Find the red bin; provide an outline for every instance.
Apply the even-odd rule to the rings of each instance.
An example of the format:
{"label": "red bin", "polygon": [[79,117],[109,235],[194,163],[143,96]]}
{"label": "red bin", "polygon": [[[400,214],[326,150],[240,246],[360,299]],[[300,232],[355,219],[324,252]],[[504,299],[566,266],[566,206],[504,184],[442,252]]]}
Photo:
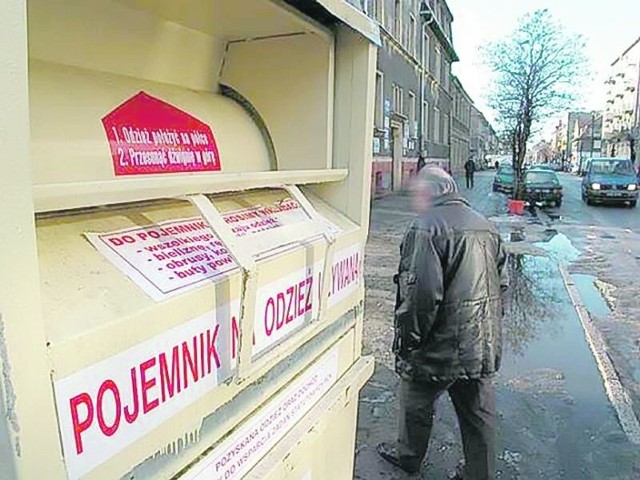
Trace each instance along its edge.
{"label": "red bin", "polygon": [[525,211],[525,201],[519,200],[508,200],[508,210],[509,214],[520,215],[524,215]]}

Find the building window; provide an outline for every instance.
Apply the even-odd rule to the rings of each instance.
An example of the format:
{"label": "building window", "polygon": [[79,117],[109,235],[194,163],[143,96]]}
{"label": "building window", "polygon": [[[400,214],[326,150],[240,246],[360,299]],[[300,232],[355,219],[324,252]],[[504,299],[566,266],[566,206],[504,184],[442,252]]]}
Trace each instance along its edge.
{"label": "building window", "polygon": [[436,107],[434,107],[434,132],[433,139],[434,143],[439,144],[441,143],[440,130],[440,110]]}
{"label": "building window", "polygon": [[445,60],[444,65],[445,67],[443,73],[444,75],[443,82],[446,91],[449,91],[450,87],[450,64],[449,62]]}
{"label": "building window", "polygon": [[444,137],[443,142],[445,145],[449,145],[449,118],[450,118],[449,114],[445,114],[444,117],[444,122],[443,129]]}
{"label": "building window", "polygon": [[402,5],[401,0],[394,0],[394,36],[398,41],[402,42]]}
{"label": "building window", "polygon": [[409,23],[408,40],[408,48],[410,53],[415,56],[416,54],[416,21],[414,16],[410,15]]}
{"label": "building window", "polygon": [[393,85],[393,111],[399,114],[403,114],[403,92],[402,88],[397,85]]}
{"label": "building window", "polygon": [[408,115],[409,121],[410,137],[414,138],[417,136],[417,132],[416,101],[416,97],[414,93],[410,91],[409,94],[409,110]]}
{"label": "building window", "polygon": [[429,139],[428,130],[428,123],[429,105],[427,101],[423,102],[422,115],[422,126],[421,124],[423,138],[425,141]]}
{"label": "building window", "polygon": [[429,60],[430,58],[430,40],[425,26],[423,33],[422,60],[423,68],[428,71],[430,70]]}
{"label": "building window", "polygon": [[434,74],[435,78],[439,81],[441,81],[442,73],[442,64],[441,51],[439,46],[435,46],[435,57]]}
{"label": "building window", "polygon": [[375,104],[374,123],[375,127],[380,128],[380,129],[384,128],[383,122],[384,102],[384,80],[382,72],[378,71],[376,72],[375,95]]}
{"label": "building window", "polygon": [[376,20],[383,25],[385,25],[384,18],[384,0],[373,0],[373,15]]}

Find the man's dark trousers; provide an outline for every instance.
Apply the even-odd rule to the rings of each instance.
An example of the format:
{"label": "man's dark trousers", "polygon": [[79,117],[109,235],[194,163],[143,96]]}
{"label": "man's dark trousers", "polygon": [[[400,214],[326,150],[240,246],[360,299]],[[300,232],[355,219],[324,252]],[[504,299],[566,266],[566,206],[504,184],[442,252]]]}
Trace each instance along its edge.
{"label": "man's dark trousers", "polygon": [[467,189],[472,188],[470,189],[474,188],[474,173],[466,173],[466,183]]}
{"label": "man's dark trousers", "polygon": [[491,377],[474,380],[458,380],[454,382],[415,382],[401,379],[398,392],[400,401],[398,451],[401,463],[412,466],[419,466],[426,452],[433,423],[434,403],[441,394],[447,391],[454,405],[457,414],[462,436],[463,446],[466,462],[464,474],[464,480],[493,480],[495,476],[496,436],[495,413],[495,392]]}

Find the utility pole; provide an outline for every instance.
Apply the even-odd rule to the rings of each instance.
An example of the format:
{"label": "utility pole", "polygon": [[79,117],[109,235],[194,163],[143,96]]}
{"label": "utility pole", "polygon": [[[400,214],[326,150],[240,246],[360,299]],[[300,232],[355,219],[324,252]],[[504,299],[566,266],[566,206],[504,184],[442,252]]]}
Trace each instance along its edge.
{"label": "utility pole", "polygon": [[595,112],[591,111],[591,141],[590,158],[593,158],[594,148],[594,130],[595,116]]}

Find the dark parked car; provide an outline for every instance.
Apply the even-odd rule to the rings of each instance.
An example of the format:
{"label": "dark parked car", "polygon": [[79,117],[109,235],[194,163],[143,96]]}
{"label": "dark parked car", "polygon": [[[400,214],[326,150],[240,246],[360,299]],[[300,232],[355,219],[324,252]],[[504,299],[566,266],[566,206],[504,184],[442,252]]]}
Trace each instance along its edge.
{"label": "dark parked car", "polygon": [[549,204],[561,207],[563,196],[563,188],[559,180],[557,175],[554,171],[541,169],[531,169],[526,172],[524,178],[524,200],[532,204],[537,203]]}
{"label": "dark parked car", "polygon": [[582,183],[582,198],[589,206],[596,203],[621,204],[628,205],[633,208],[637,205],[638,191],[638,181],[631,161],[627,159],[611,158],[594,158],[590,162]]}
{"label": "dark parked car", "polygon": [[505,164],[500,165],[494,178],[493,187],[493,192],[500,192],[510,194],[513,192],[515,179],[515,173],[511,165]]}

